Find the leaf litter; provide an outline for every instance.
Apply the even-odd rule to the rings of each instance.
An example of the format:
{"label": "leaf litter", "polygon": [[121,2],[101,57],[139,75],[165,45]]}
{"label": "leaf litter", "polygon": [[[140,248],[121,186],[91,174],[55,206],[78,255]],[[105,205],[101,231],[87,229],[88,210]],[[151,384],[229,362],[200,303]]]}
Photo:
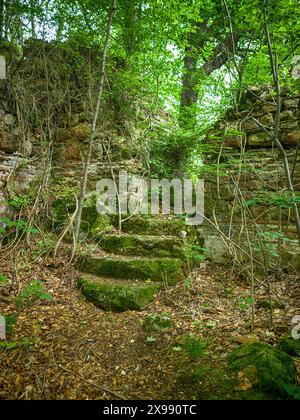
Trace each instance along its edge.
{"label": "leaf litter", "polygon": [[[12,260],[1,261],[1,272],[6,273],[7,279],[15,279],[8,285],[1,285],[0,293],[5,299],[0,299],[0,311],[3,316],[15,311],[13,299],[17,291],[33,280],[41,280],[53,299],[49,301],[39,301],[23,310],[18,317],[11,336],[6,340],[17,345],[13,349],[0,349],[0,399],[66,399],[70,400],[119,399],[193,399],[189,385],[179,381],[179,377],[194,366],[205,366],[208,362],[217,368],[226,364],[227,355],[242,343],[262,341],[275,345],[279,338],[291,330],[291,317],[300,313],[300,290],[298,276],[283,277],[272,282],[272,294],[283,303],[282,307],[273,311],[274,329],[270,325],[268,308],[256,307],[255,330],[251,331],[250,308],[239,305],[239,299],[250,295],[250,286],[247,281],[234,278],[228,268],[206,263],[192,273],[191,281],[162,291],[155,301],[139,312],[129,311],[120,313],[104,312],[86,300],[76,287],[76,271],[63,255],[59,256],[55,268],[49,255],[31,264],[29,254],[24,253],[19,263],[18,280],[14,275],[15,265]],[[196,362],[188,358],[182,349],[182,338],[193,335],[208,343],[201,358]],[[147,331],[142,324],[152,314],[167,314],[172,322],[172,327],[162,331]],[[240,372],[232,392],[251,389],[252,385]],[[263,282],[256,290],[256,300],[267,299],[267,288]],[[229,394],[227,398],[238,398],[238,394]],[[210,389],[209,393],[215,393],[217,398],[218,389]]]}

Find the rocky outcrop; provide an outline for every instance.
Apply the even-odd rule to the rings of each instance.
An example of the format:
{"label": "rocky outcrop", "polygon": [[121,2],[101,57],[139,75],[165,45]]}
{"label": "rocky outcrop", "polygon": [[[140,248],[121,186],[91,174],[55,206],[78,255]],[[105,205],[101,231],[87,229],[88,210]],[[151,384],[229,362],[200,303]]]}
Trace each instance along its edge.
{"label": "rocky outcrop", "polygon": [[296,378],[296,371],[292,357],[267,344],[259,343],[255,343],[253,344],[246,344],[238,348],[229,356],[230,368],[238,373],[239,377],[244,377],[250,386],[256,387],[263,391],[275,394],[282,397],[287,397],[286,385],[294,386]]}

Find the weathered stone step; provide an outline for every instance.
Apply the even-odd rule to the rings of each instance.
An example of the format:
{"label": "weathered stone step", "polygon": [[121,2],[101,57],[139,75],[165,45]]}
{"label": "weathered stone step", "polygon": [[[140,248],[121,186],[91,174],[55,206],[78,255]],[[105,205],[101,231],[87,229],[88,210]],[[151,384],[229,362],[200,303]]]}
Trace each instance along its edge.
{"label": "weathered stone step", "polygon": [[188,252],[188,248],[185,242],[181,238],[174,236],[153,236],[147,235],[125,234],[104,234],[99,242],[99,246],[105,251],[118,254],[128,255],[145,256],[168,257],[182,258],[183,259],[187,258]]}
{"label": "weathered stone step", "polygon": [[186,277],[185,275],[184,262],[179,259],[173,258],[150,258],[118,255],[112,256],[100,255],[86,256],[81,254],[78,258],[78,266],[79,270],[86,273],[104,277],[110,277],[122,279],[130,279],[149,280],[157,282],[165,282],[170,285],[175,284]]}
{"label": "weathered stone step", "polygon": [[104,278],[82,274],[78,277],[78,285],[83,293],[89,301],[93,302],[97,306],[105,310],[117,311],[134,310],[141,310],[154,299],[160,288],[160,284],[140,282],[128,281],[111,278]]}

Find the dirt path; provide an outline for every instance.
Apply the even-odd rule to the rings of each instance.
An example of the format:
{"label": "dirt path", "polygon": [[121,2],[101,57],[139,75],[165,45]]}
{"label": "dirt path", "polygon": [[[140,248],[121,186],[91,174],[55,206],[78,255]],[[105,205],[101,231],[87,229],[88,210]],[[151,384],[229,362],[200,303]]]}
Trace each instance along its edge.
{"label": "dirt path", "polygon": [[[62,265],[54,270],[47,258],[42,263],[24,270],[20,283],[34,279],[42,280],[54,299],[50,302],[41,302],[23,311],[19,317],[10,340],[17,346],[10,350],[0,350],[0,399],[169,399],[244,398],[232,381],[227,377],[228,386],[224,388],[219,385],[225,380],[221,377],[228,354],[250,335],[250,309],[243,306],[244,299],[249,293],[247,282],[231,278],[231,273],[226,269],[205,264],[194,274],[193,279],[161,293],[151,305],[140,312],[108,313],[96,308],[84,298],[74,285],[75,271]],[[272,292],[282,304],[282,308],[274,311],[275,332],[270,330],[268,309],[257,309],[256,328],[254,334],[260,340],[271,344],[290,329],[290,322],[294,314],[300,313],[299,302],[299,287],[295,279],[286,277],[273,283]],[[188,333],[208,343],[200,358],[190,357],[179,344]],[[149,315],[167,313],[173,325],[167,331],[146,330],[144,323]],[[201,387],[191,384],[191,373],[195,367],[203,369],[203,382]],[[1,313],[9,313],[15,308],[1,301],[0,306]],[[262,284],[257,293],[257,298],[262,300],[266,298],[265,288]]]}

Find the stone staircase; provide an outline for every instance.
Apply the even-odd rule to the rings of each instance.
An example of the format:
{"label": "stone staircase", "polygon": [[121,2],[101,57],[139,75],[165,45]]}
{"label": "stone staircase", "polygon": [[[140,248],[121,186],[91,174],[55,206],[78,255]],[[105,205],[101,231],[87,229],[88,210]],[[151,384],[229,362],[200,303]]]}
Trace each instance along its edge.
{"label": "stone staircase", "polygon": [[78,258],[78,268],[80,272],[78,282],[83,294],[97,306],[103,309],[115,311],[134,310],[141,310],[153,300],[162,287],[171,286],[188,277],[192,262],[190,247],[188,241],[196,242],[192,228],[187,233],[187,238],[182,238],[182,231],[187,231],[186,227],[181,220],[167,219],[157,219],[152,217],[144,218],[136,216],[125,221],[122,226],[123,233],[105,233],[99,237],[99,249],[91,255],[81,254]]}

